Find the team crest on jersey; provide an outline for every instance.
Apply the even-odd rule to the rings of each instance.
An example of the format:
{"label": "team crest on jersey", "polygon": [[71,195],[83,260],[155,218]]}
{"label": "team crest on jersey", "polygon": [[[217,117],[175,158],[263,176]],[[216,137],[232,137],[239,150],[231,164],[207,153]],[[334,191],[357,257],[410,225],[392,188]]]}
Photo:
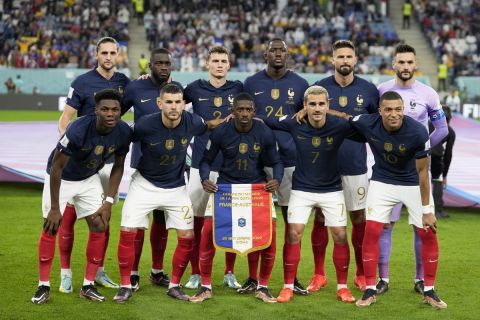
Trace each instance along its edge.
{"label": "team crest on jersey", "polygon": [[183,146],[187,145],[188,141],[189,140],[185,137],[181,138],[181,141],[180,141],[182,145]]}
{"label": "team crest on jersey", "polygon": [[254,143],[253,148],[254,152],[259,153],[261,151],[261,147],[259,143]]}
{"label": "team crest on jersey", "polygon": [[116,150],[116,146],[115,145],[111,145],[108,149],[108,152],[109,154],[114,152]]}
{"label": "team crest on jersey", "polygon": [[400,144],[399,147],[399,149],[400,153],[404,154],[407,150],[404,144]]}
{"label": "team crest on jersey", "polygon": [[174,147],[175,140],[173,139],[167,139],[165,142],[165,148],[168,150],[172,150]]}
{"label": "team crest on jersey", "polygon": [[233,105],[233,102],[234,98],[232,94],[231,93],[228,97],[228,101],[230,105]]}
{"label": "team crest on jersey", "polygon": [[277,100],[280,96],[280,90],[278,89],[272,89],[271,91],[271,95],[272,99]]}
{"label": "team crest on jersey", "polygon": [[411,110],[415,109],[416,105],[416,103],[414,99],[410,100],[410,104],[409,102],[410,108]]}
{"label": "team crest on jersey", "polygon": [[327,136],[326,140],[328,145],[329,145],[333,144],[334,140],[335,139],[331,136]]}
{"label": "team crest on jersey", "polygon": [[222,106],[223,101],[222,97],[215,97],[214,100],[214,104],[217,108],[218,107]]}
{"label": "team crest on jersey", "polygon": [[124,91],[123,87],[121,86],[118,87],[118,93],[119,91],[120,95],[123,95]]}
{"label": "team crest on jersey", "polygon": [[340,96],[339,98],[339,102],[338,100],[340,106],[343,107],[345,107],[348,103],[348,97],[346,96]]}
{"label": "team crest on jersey", "polygon": [[393,145],[391,143],[387,142],[384,145],[384,150],[388,152],[391,152],[393,149]]}
{"label": "team crest on jersey", "polygon": [[239,152],[242,154],[244,154],[248,152],[248,144],[244,143],[240,143],[239,146]]}
{"label": "team crest on jersey", "polygon": [[94,150],[95,155],[99,155],[103,153],[104,149],[104,146],[102,145],[97,145]]}
{"label": "team crest on jersey", "polygon": [[317,147],[320,146],[321,142],[321,138],[319,137],[314,136],[313,138],[312,136],[312,145],[313,147]]}
{"label": "team crest on jersey", "polygon": [[364,100],[362,96],[363,95],[358,94],[360,95],[357,95],[356,100],[357,105],[359,106],[363,105]]}

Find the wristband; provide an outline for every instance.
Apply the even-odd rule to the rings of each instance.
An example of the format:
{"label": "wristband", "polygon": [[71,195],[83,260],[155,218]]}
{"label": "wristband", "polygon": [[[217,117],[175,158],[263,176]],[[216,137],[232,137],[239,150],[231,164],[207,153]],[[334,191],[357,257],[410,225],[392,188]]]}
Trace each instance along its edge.
{"label": "wristband", "polygon": [[107,203],[113,204],[114,202],[114,198],[109,196],[107,196],[104,201],[105,202],[109,202]]}
{"label": "wristband", "polygon": [[422,206],[422,210],[423,214],[428,214],[433,213],[434,209],[432,205],[424,205],[426,206]]}

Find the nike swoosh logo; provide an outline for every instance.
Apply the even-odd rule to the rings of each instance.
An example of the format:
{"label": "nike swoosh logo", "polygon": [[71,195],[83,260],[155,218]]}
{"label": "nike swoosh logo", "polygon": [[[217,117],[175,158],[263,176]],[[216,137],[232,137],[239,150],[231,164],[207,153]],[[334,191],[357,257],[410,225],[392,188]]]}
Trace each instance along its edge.
{"label": "nike swoosh logo", "polygon": [[265,92],[263,91],[259,92],[254,92],[255,97],[257,95],[259,95]]}
{"label": "nike swoosh logo", "polygon": [[226,149],[231,149],[236,147],[234,146],[229,146],[231,147],[226,147]]}
{"label": "nike swoosh logo", "polygon": [[40,258],[41,263],[42,262],[45,262],[51,260],[48,258]]}
{"label": "nike swoosh logo", "polygon": [[301,136],[297,136],[298,139],[306,139],[306,137]]}
{"label": "nike swoosh logo", "polygon": [[438,259],[434,260],[430,259],[427,261],[430,263],[434,263],[438,261]]}
{"label": "nike swoosh logo", "polygon": [[373,259],[363,259],[363,262],[366,262],[373,261]]}
{"label": "nike swoosh logo", "polygon": [[156,142],[158,143],[150,143],[150,146],[155,146],[159,144],[161,142]]}
{"label": "nike swoosh logo", "polygon": [[371,141],[373,142],[377,142],[380,140],[374,139],[376,138],[371,138]]}
{"label": "nike swoosh logo", "polygon": [[142,104],[143,103],[151,100],[152,99],[144,99],[146,100],[142,99],[140,100]]}
{"label": "nike swoosh logo", "polygon": [[197,100],[202,101],[206,101],[210,99],[206,98],[200,98]]}
{"label": "nike swoosh logo", "polygon": [[93,261],[96,262],[101,262],[102,260],[103,259],[99,259],[93,258]]}

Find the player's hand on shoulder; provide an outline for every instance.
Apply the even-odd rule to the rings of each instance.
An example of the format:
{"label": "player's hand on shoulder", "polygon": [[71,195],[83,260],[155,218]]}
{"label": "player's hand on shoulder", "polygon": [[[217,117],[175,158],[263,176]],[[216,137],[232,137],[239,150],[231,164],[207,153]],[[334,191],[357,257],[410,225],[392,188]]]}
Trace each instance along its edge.
{"label": "player's hand on shoulder", "polygon": [[45,219],[43,228],[45,232],[51,235],[56,235],[57,232],[60,226],[62,220],[62,216],[60,210],[58,209],[51,209],[48,213],[47,218]]}
{"label": "player's hand on shoulder", "polygon": [[301,110],[297,112],[294,116],[294,117],[298,124],[306,123],[307,110],[305,109],[301,109]]}
{"label": "player's hand on shoulder", "polygon": [[279,187],[279,183],[278,180],[274,179],[273,179],[269,181],[265,184],[265,185],[264,189],[268,192],[272,193],[276,191]]}
{"label": "player's hand on shoulder", "polygon": [[218,186],[212,181],[207,179],[202,181],[202,185],[204,190],[205,191],[209,193],[214,193],[218,191]]}

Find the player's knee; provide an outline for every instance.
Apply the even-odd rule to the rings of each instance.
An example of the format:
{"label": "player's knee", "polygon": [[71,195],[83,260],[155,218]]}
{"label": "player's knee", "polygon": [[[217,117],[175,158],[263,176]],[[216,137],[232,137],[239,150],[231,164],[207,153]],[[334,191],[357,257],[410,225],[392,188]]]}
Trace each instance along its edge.
{"label": "player's knee", "polygon": [[330,229],[333,241],[336,243],[342,244],[347,242],[347,238],[346,229],[345,227],[331,227]]}
{"label": "player's knee", "polygon": [[288,232],[288,243],[293,244],[295,244],[299,243],[302,237],[303,232],[302,231],[292,227],[289,227]]}
{"label": "player's knee", "polygon": [[180,238],[190,239],[194,239],[194,230],[192,229],[185,230],[177,229],[177,236]]}
{"label": "player's knee", "polygon": [[365,210],[363,209],[359,209],[361,210],[350,211],[350,217],[353,224],[357,224],[364,223],[365,221]]}
{"label": "player's knee", "polygon": [[92,219],[87,220],[88,222],[89,230],[92,232],[105,232],[106,230],[106,228],[101,218],[97,217],[97,218],[92,220]]}

